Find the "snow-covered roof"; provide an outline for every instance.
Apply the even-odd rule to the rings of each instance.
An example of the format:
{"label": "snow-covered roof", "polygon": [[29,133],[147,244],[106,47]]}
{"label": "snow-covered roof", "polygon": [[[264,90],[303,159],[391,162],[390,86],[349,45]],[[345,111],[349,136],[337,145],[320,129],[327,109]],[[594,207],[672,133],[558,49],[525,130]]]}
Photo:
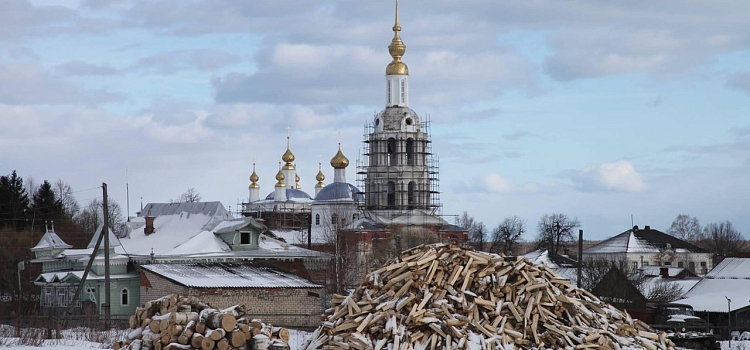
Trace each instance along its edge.
{"label": "snow-covered roof", "polygon": [[712,270],[691,289],[686,293],[685,298],[678,302],[692,305],[695,311],[726,312],[728,307],[726,298],[732,299],[731,309],[735,310],[750,306],[748,294],[748,290],[750,290],[750,259],[744,258],[726,258]]}
{"label": "snow-covered roof", "polygon": [[[103,230],[104,226],[101,222],[96,231],[88,245],[87,248],[94,248]],[[120,246],[119,239],[115,236],[111,227],[108,229],[109,247],[115,247]],[[102,240],[102,244],[100,248],[105,244]]]}
{"label": "snow-covered roof", "polygon": [[158,217],[164,215],[171,215],[184,213],[193,214],[201,214],[212,217],[223,217],[228,218],[229,213],[220,201],[211,201],[211,202],[167,203],[148,203],[138,215],[139,217],[150,216]]}
{"label": "snow-covered roof", "polygon": [[[313,200],[311,196],[305,192],[301,190],[292,188],[286,188],[286,195],[287,201],[302,202],[312,202]],[[275,190],[266,196],[265,200],[271,201],[275,201]]]}
{"label": "snow-covered roof", "polygon": [[[155,230],[152,234],[146,235],[144,231],[144,226],[138,226],[130,232],[127,237],[120,239],[121,247],[116,248],[116,252],[137,255],[149,255],[152,251],[157,255],[166,254],[181,245],[189,241],[202,232],[211,230],[224,219],[201,212],[178,212],[180,213],[163,214],[156,216],[154,220],[154,226]],[[132,219],[143,221],[144,217],[139,217]],[[196,204],[194,203],[181,203],[184,204]]]}
{"label": "snow-covered roof", "polygon": [[643,266],[638,270],[642,273],[647,276],[661,276],[663,268],[667,270],[667,277],[675,277],[681,274],[691,276],[696,276],[695,274],[684,268],[677,267],[673,267],[654,265],[648,266]]}
{"label": "snow-covered roof", "polygon": [[142,268],[186,287],[207,288],[319,288],[320,286],[311,282],[304,278],[266,266],[260,266],[249,264],[234,264],[159,264],[141,265]]}
{"label": "snow-covered roof", "polygon": [[538,249],[521,255],[536,264],[544,264],[551,268],[555,269],[565,267],[570,267],[574,268],[578,266],[577,261],[573,259],[563,255],[557,254],[548,250],[542,250]]}
{"label": "snow-covered roof", "polygon": [[52,230],[46,230],[45,234],[41,238],[37,245],[32,248],[31,247],[31,251],[35,251],[47,249],[61,248],[62,249],[72,248],[72,246],[66,243]]}
{"label": "snow-covered roof", "polygon": [[659,253],[669,248],[678,252],[707,253],[707,251],[699,247],[657,230],[652,229],[647,225],[643,230],[635,226],[633,228],[599,243],[584,250],[584,254],[600,254],[623,253]]}
{"label": "snow-covered roof", "polygon": [[236,219],[226,220],[218,224],[213,230],[216,233],[223,233],[234,232],[238,230],[247,226],[251,226],[257,229],[261,230],[265,230],[267,228],[251,218],[246,217]]}
{"label": "snow-covered roof", "polygon": [[706,278],[737,278],[750,279],[750,258],[725,258],[722,262],[711,270],[706,276]]}
{"label": "snow-covered roof", "polygon": [[364,201],[364,194],[355,186],[345,182],[334,182],[327,185],[322,189],[319,192],[315,197],[315,201],[340,201],[344,200],[349,201]]}
{"label": "snow-covered roof", "polygon": [[[84,273],[83,269],[73,271],[65,271],[45,273],[40,274],[34,281],[35,284],[57,283],[64,282],[68,282],[71,278],[74,281],[80,281]],[[138,276],[138,274],[132,273],[130,274],[116,274],[110,275],[110,279],[116,280],[119,279],[131,279]],[[92,271],[90,271],[87,277],[87,281],[92,280],[104,280],[106,276],[98,275]]]}

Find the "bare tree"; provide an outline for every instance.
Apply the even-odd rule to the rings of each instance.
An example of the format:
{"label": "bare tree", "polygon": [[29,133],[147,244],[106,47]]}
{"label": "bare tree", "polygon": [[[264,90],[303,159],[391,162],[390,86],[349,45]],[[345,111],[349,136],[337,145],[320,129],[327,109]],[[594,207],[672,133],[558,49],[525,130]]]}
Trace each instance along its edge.
{"label": "bare tree", "polygon": [[526,232],[525,221],[517,216],[511,216],[505,218],[492,232],[490,251],[493,252],[500,252],[507,255],[512,254],[513,248],[517,242],[521,240],[522,234]]}
{"label": "bare tree", "polygon": [[584,259],[581,263],[581,267],[582,271],[581,275],[581,279],[578,283],[578,287],[590,291],[602,280],[612,267],[620,267],[624,266],[624,259],[614,261],[604,257],[593,257]]}
{"label": "bare tree", "polygon": [[742,250],[744,245],[744,238],[740,232],[734,228],[730,221],[725,221],[721,222],[711,223],[705,226],[698,240],[698,245],[714,253],[719,260],[731,254]]}
{"label": "bare tree", "polygon": [[661,303],[669,303],[681,298],[684,293],[681,286],[674,282],[660,279],[652,283],[644,283],[639,289],[642,293],[650,302]]}
{"label": "bare tree", "polygon": [[546,214],[541,217],[537,225],[538,234],[537,238],[538,244],[538,248],[545,248],[555,253],[559,253],[560,248],[564,242],[572,241],[574,237],[573,232],[574,229],[580,226],[580,221],[576,218],[571,219],[567,215],[559,213],[554,214]]}
{"label": "bare tree", "polygon": [[193,203],[198,202],[202,199],[200,193],[195,190],[197,189],[193,188],[188,188],[187,190],[176,199],[170,200],[170,203]]}
{"label": "bare tree", "polygon": [[700,236],[701,232],[701,226],[697,217],[692,217],[687,214],[679,214],[676,218],[672,223],[670,227],[667,231],[668,234],[686,241],[695,241]]}
{"label": "bare tree", "polygon": [[[103,207],[102,203],[99,199],[95,199],[87,204],[74,219],[76,223],[80,226],[83,232],[92,236],[100,224],[103,220]],[[112,229],[114,234],[118,237],[123,237],[126,232],[125,222],[121,207],[118,203],[110,199],[109,200],[108,205],[109,219],[108,225]]]}
{"label": "bare tree", "polygon": [[464,211],[461,216],[460,215],[456,221],[457,226],[463,227],[468,230],[469,239],[471,243],[476,249],[480,250],[484,250],[487,239],[488,232],[486,226],[482,223],[477,221],[472,217],[467,213],[469,212]]}
{"label": "bare tree", "polygon": [[63,209],[64,214],[69,218],[73,218],[77,215],[80,210],[80,206],[73,195],[72,187],[59,178],[53,185],[53,190],[57,199],[62,203]]}

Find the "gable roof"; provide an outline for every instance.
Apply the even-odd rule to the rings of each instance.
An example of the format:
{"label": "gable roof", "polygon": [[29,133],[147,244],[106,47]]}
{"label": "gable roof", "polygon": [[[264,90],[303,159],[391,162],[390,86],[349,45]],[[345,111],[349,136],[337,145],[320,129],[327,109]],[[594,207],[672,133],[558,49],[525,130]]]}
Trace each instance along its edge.
{"label": "gable roof", "polygon": [[679,302],[692,305],[695,311],[723,312],[727,311],[727,298],[732,300],[731,304],[732,310],[740,309],[748,306],[750,303],[747,293],[750,288],[750,258],[726,258],[709,272],[706,276],[685,294],[685,298]]}
{"label": "gable roof", "polygon": [[[86,248],[94,248],[103,230],[104,225],[101,222],[95,233]],[[114,234],[112,228],[109,228],[108,231],[109,246],[112,247],[120,246],[119,240]],[[102,246],[100,246],[100,250],[103,247],[104,241],[102,241]]]}
{"label": "gable roof", "polygon": [[537,264],[544,264],[551,268],[555,269],[560,268],[573,268],[578,266],[578,262],[575,260],[566,256],[552,252],[548,250],[542,250],[538,249],[522,255],[522,256],[527,258],[533,262]]}
{"label": "gable roof", "polygon": [[599,243],[584,250],[585,254],[622,253],[657,253],[665,250],[669,247],[677,252],[708,253],[708,251],[692,244],[647,226],[643,229],[639,229],[637,225],[633,228]]}

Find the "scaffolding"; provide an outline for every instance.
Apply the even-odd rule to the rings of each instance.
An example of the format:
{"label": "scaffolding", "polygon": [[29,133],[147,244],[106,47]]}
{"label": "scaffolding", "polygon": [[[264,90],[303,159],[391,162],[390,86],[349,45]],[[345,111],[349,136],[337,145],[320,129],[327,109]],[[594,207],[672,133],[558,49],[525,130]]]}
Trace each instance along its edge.
{"label": "scaffolding", "polygon": [[420,209],[431,215],[442,215],[442,207],[440,199],[439,157],[433,153],[431,137],[431,117],[427,115],[419,124],[419,128],[415,128],[411,131],[377,131],[377,126],[369,121],[364,124],[363,146],[356,162],[357,171],[356,183],[365,196],[365,201],[361,202],[362,211],[386,211],[396,215]]}

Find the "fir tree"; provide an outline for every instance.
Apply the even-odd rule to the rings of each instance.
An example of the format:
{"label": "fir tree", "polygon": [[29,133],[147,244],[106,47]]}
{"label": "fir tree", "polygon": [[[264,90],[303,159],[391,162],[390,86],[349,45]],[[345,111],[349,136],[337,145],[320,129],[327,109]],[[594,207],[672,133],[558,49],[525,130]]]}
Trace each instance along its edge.
{"label": "fir tree", "polygon": [[33,196],[31,207],[34,216],[36,220],[54,220],[59,219],[63,216],[64,210],[62,203],[56,196],[50,183],[46,179],[41,186],[36,191]]}
{"label": "fir tree", "polygon": [[29,218],[29,198],[23,183],[23,179],[17,175],[15,169],[12,173],[6,176],[0,176],[0,225],[5,225],[16,230],[20,230],[30,225]]}

